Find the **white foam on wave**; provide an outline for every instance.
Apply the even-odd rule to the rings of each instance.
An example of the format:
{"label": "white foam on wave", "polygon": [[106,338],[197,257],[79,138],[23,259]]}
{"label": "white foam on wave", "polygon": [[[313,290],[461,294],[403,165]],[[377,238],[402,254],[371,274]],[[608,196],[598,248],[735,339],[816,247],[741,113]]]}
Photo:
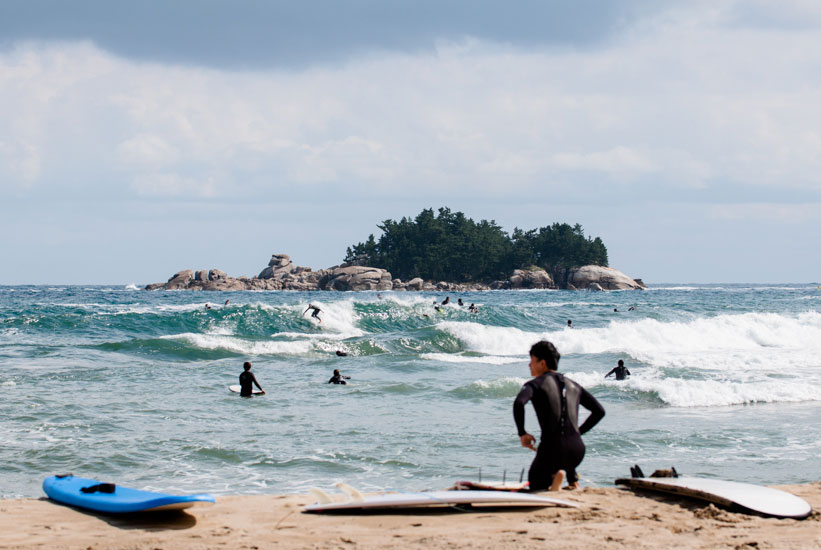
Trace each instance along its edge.
{"label": "white foam on wave", "polygon": [[10,381],[5,381],[1,383],[0,382],[0,386],[8,387],[15,386],[17,385],[15,381],[9,380]]}
{"label": "white foam on wave", "polygon": [[[490,327],[474,323],[442,322],[437,328],[453,335],[471,351],[499,357],[525,353],[532,344],[542,338],[552,341],[563,355],[594,355],[604,353],[625,354],[637,360],[639,365],[627,367],[635,371],[631,379],[616,386],[620,389],[653,392],[664,402],[673,406],[716,406],[771,402],[821,401],[821,315],[814,311],[792,316],[769,313],[751,313],[701,318],[685,322],[660,322],[650,319],[635,321],[614,321],[601,328],[581,329],[564,329],[543,333],[527,332],[516,328]],[[586,386],[605,384],[603,371],[595,373],[582,372],[570,376]]]}
{"label": "white foam on wave", "polygon": [[132,283],[129,284],[125,286],[125,290],[132,291],[134,291],[139,290],[139,289],[136,284]]}
{"label": "white foam on wave", "polygon": [[523,357],[486,356],[468,356],[455,354],[439,353],[423,353],[420,357],[424,359],[450,363],[473,363],[499,365],[527,362]]}
{"label": "white foam on wave", "polygon": [[424,295],[415,292],[411,293],[404,292],[406,293],[396,293],[384,294],[381,301],[387,301],[405,307],[413,308],[422,305],[428,305],[432,306],[434,301],[441,302],[433,297],[428,295]]}
{"label": "white foam on wave", "polygon": [[[311,302],[322,310],[319,316],[323,322],[317,323],[317,327],[323,331],[337,334],[346,338],[353,337],[358,337],[366,334],[358,327],[359,317],[354,308],[354,303],[353,299],[336,302],[325,303],[317,301]],[[306,312],[304,307],[298,306],[302,315],[311,322],[314,323],[311,319],[311,312]]]}
{"label": "white foam on wave", "polygon": [[542,334],[526,332],[514,327],[499,327],[483,325],[479,323],[471,322],[443,321],[437,324],[437,329],[447,332],[462,342],[468,350],[488,355],[506,356],[526,354],[531,345],[549,333]]}
{"label": "white foam on wave", "polygon": [[316,349],[313,343],[307,340],[291,341],[281,341],[277,340],[265,341],[250,341],[223,335],[211,334],[182,333],[184,334],[162,336],[161,338],[186,342],[191,345],[200,349],[213,350],[224,350],[242,354],[261,355],[272,355],[276,354],[289,355],[305,355]]}
{"label": "white foam on wave", "polygon": [[760,377],[754,380],[738,381],[725,378],[709,379],[686,379],[678,377],[665,377],[656,369],[633,369],[633,373],[627,380],[617,381],[612,378],[604,379],[603,373],[591,372],[563,372],[566,376],[588,389],[599,387],[606,387],[611,390],[626,393],[640,392],[654,394],[661,402],[674,407],[715,407],[763,403],[821,401],[821,387],[794,380],[780,380],[764,377]]}
{"label": "white foam on wave", "polygon": [[476,380],[466,385],[454,388],[451,392],[461,397],[470,399],[481,398],[486,398],[509,399],[516,396],[527,379],[515,377],[502,377],[491,380]]}
{"label": "white foam on wave", "polygon": [[516,328],[485,326],[477,323],[443,322],[436,326],[462,341],[469,350],[492,355],[516,355],[525,353],[533,343],[543,338],[554,342],[562,354],[627,353],[637,357],[641,355],[650,360],[669,355],[726,354],[740,351],[761,353],[771,350],[818,355],[821,351],[821,313],[808,312],[793,316],[771,313],[751,313],[700,318],[685,322],[660,322],[653,319],[644,319],[636,321],[613,321],[601,328],[576,328],[542,332],[527,332]]}

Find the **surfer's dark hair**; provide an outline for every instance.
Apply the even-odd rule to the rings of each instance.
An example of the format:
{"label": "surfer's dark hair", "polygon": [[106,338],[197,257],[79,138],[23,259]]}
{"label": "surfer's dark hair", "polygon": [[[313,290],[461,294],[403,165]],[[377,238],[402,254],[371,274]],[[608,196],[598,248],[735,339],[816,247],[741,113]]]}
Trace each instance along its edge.
{"label": "surfer's dark hair", "polygon": [[530,350],[530,355],[536,358],[536,359],[545,361],[549,370],[558,370],[558,363],[561,356],[555,346],[550,341],[542,340],[533,345]]}
{"label": "surfer's dark hair", "polygon": [[244,366],[245,370],[249,370],[250,369],[252,365],[251,362],[246,361],[243,366]]}

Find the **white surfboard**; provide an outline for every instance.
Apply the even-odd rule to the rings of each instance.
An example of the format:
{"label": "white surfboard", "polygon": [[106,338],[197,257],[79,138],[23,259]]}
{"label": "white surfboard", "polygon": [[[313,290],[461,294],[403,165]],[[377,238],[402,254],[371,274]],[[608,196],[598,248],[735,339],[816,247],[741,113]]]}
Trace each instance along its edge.
{"label": "white surfboard", "polygon": [[528,490],[529,486],[529,482],[509,482],[505,481],[499,482],[486,482],[480,481],[476,482],[470,481],[457,481],[449,490],[467,490],[474,491],[478,490],[497,491],[520,492],[524,492]]}
{"label": "white surfboard", "polygon": [[[228,388],[231,392],[237,393],[241,393],[241,385],[229,385]],[[255,395],[259,395],[263,393],[261,390],[255,388],[253,389],[252,390],[252,394]]]}
{"label": "white surfboard", "polygon": [[320,490],[312,488],[311,492],[319,502],[305,507],[304,511],[314,513],[375,510],[423,507],[470,505],[487,505],[537,507],[555,506],[576,508],[576,504],[558,499],[528,494],[499,491],[440,491],[380,494],[371,496],[357,496],[347,491],[350,499],[334,503],[329,496]]}
{"label": "white surfboard", "polygon": [[732,509],[775,517],[801,519],[808,517],[812,512],[811,506],[804,500],[790,493],[778,489],[745,483],[705,478],[686,477],[676,478],[622,478],[615,481],[616,485],[625,485],[632,488],[663,492],[704,500]]}

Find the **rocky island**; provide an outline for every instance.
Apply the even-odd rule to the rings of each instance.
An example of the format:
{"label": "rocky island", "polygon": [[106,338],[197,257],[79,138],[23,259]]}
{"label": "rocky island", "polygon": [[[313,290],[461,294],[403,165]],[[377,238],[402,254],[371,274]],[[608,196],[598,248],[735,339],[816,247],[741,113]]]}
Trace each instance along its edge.
{"label": "rocky island", "polygon": [[641,279],[634,279],[611,267],[592,265],[559,270],[552,274],[541,268],[516,269],[508,279],[494,281],[488,284],[480,283],[459,283],[424,280],[418,277],[407,281],[392,277],[389,271],[380,268],[358,265],[344,264],[314,271],[311,267],[297,266],[287,254],[274,254],[266,267],[255,277],[231,277],[219,269],[198,270],[188,269],[174,274],[167,282],[146,285],[145,290],[192,290],[225,291],[260,290],[343,291],[463,291],[517,289],[560,289],[596,291],[642,289],[646,288]]}

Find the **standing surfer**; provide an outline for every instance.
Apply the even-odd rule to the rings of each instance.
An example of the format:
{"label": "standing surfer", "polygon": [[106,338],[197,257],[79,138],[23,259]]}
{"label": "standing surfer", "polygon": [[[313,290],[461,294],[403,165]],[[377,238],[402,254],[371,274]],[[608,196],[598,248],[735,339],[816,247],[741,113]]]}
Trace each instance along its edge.
{"label": "standing surfer", "polygon": [[253,385],[256,385],[259,390],[264,394],[266,393],[259,384],[254,374],[250,371],[252,366],[251,362],[246,361],[243,366],[245,370],[239,376],[239,380],[241,388],[240,396],[245,397],[251,397],[253,394]]}
{"label": "standing surfer", "polygon": [[321,325],[321,320],[318,315],[322,311],[320,308],[309,303],[308,307],[302,315],[304,316],[309,310],[313,310],[312,315],[312,317],[317,319]]}
{"label": "standing surfer", "polygon": [[616,380],[620,381],[625,380],[627,376],[631,374],[629,370],[624,366],[624,361],[619,359],[617,366],[607,373],[604,378],[606,378],[615,373],[616,377]]}
{"label": "standing surfer", "polygon": [[[524,384],[513,405],[513,413],[521,444],[537,453],[531,465],[528,476],[530,491],[559,490],[566,476],[569,488],[578,488],[578,477],[575,469],[581,462],[585,453],[585,447],[581,437],[601,420],[605,414],[604,409],[594,397],[577,383],[557,372],[560,355],[553,344],[543,340],[533,345],[530,351],[530,372],[534,378]],[[525,431],[525,403],[532,401],[542,431],[541,440],[537,450],[534,437]],[[578,412],[580,404],[591,412],[582,425],[578,427]]]}

